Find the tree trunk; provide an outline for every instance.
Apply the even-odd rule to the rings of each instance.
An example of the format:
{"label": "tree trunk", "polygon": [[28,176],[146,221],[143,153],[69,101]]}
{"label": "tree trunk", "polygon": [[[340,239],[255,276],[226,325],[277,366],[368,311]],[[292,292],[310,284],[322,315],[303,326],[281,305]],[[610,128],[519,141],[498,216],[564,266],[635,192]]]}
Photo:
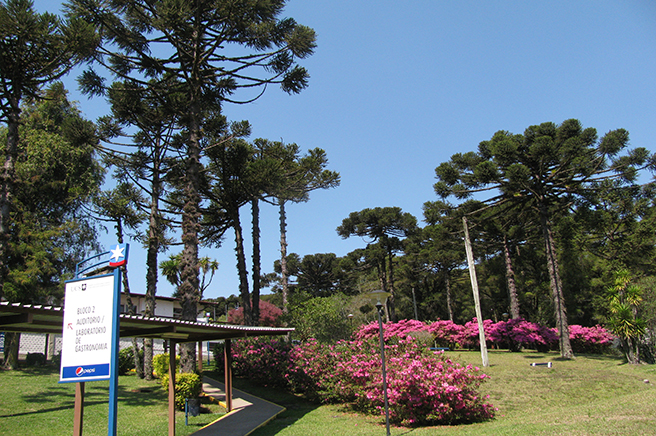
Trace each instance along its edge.
{"label": "tree trunk", "polygon": [[[180,284],[178,290],[181,301],[182,319],[189,321],[197,321],[197,306],[200,299],[199,280],[198,236],[200,229],[200,196],[199,191],[201,174],[200,173],[201,166],[200,159],[201,152],[200,139],[200,125],[201,113],[199,100],[201,91],[197,89],[198,95],[192,92],[188,127],[189,131],[185,162],[184,189],[184,204],[182,214],[182,241],[184,246],[181,258]],[[180,366],[182,372],[194,372],[196,367],[196,350],[195,343],[180,345]]]}
{"label": "tree trunk", "polygon": [[283,313],[288,313],[288,294],[289,290],[288,285],[288,275],[286,258],[287,256],[286,223],[285,202],[286,200],[278,199],[279,205],[280,240],[281,264],[281,281],[282,295]]}
{"label": "tree trunk", "polygon": [[504,235],[503,243],[504,247],[504,254],[506,270],[506,276],[508,287],[509,294],[510,306],[511,315],[512,319],[518,319],[520,316],[519,308],[519,304],[515,280],[515,276],[512,265],[508,243],[507,239]]}
{"label": "tree trunk", "polygon": [[21,334],[18,332],[6,332],[5,335],[4,345],[5,349],[4,354],[4,369],[11,370],[17,370],[19,367],[19,354],[20,338]]}
{"label": "tree trunk", "polygon": [[[153,174],[148,233],[148,241],[146,265],[146,291],[144,317],[152,317],[155,315],[156,303],[156,295],[158,275],[158,254],[161,244],[159,205],[159,200],[161,193],[161,185],[159,175],[159,161],[153,161]],[[146,380],[152,380],[153,376],[153,369],[152,365],[153,357],[153,338],[144,338],[143,348],[144,352],[143,372]]]}
{"label": "tree trunk", "polygon": [[388,289],[389,289],[390,296],[387,301],[388,301],[388,309],[390,318],[392,322],[398,322],[395,309],[395,299],[394,276],[394,269],[393,260],[394,256],[392,252],[388,250],[387,261],[389,265],[389,276],[388,274],[389,285]]}
{"label": "tree trunk", "polygon": [[241,227],[239,215],[239,209],[233,211],[232,224],[235,234],[235,248],[237,260],[237,266],[239,278],[239,286],[242,303],[244,324],[247,325],[252,325],[252,310],[251,301],[249,293],[248,276],[246,264],[242,227]]}
{"label": "tree trunk", "polygon": [[556,324],[559,334],[559,345],[561,357],[567,359],[575,358],[571,347],[569,335],[569,330],[564,299],[556,254],[555,245],[550,224],[543,206],[540,216],[546,250],[547,263],[550,279],[550,284],[555,312]]}
{"label": "tree trunk", "polygon": [[252,243],[253,247],[252,260],[252,266],[253,270],[252,275],[253,282],[252,293],[252,319],[253,325],[259,325],[259,320],[260,316],[259,311],[260,289],[261,266],[260,245],[259,207],[259,200],[255,199],[252,202]]}
{"label": "tree trunk", "polygon": [[446,300],[449,319],[452,323],[454,319],[452,305],[451,286],[450,282],[450,278],[447,276],[445,285],[446,287]]}

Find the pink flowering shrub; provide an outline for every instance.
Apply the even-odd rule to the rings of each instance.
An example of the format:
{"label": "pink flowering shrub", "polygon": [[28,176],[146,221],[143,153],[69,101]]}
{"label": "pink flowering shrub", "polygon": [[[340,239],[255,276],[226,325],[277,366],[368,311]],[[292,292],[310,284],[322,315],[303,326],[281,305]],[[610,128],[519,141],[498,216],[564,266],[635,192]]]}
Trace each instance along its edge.
{"label": "pink flowering shrub", "polygon": [[436,347],[444,347],[455,348],[458,341],[459,335],[463,332],[464,328],[463,326],[456,324],[449,320],[439,320],[432,323],[428,326],[427,331],[433,335]]}
{"label": "pink flowering shrub", "polygon": [[529,322],[521,318],[517,318],[492,324],[486,330],[486,338],[495,344],[503,348],[508,348],[514,351],[518,351],[522,348],[529,348],[536,349],[540,351],[548,351],[550,347],[558,342],[558,335],[554,330],[535,323]]}
{"label": "pink flowering shrub", "polygon": [[[282,326],[282,319],[281,321],[282,310],[273,304],[263,300],[259,300],[260,317],[259,318],[259,325],[265,326],[278,327]],[[240,308],[230,310],[228,314],[228,323],[235,324],[243,325],[244,323],[243,307],[238,307]]]}
{"label": "pink flowering shrub", "polygon": [[598,325],[593,327],[583,327],[579,325],[569,325],[570,335],[570,341],[572,348],[575,353],[602,354],[609,351],[616,337],[610,332],[603,327]]}
{"label": "pink flowering shrub", "polygon": [[[289,370],[291,346],[284,339],[273,338],[249,338],[232,341],[232,346],[233,370],[235,375],[245,377],[267,386],[287,387],[287,375]],[[218,368],[223,368],[223,349],[214,354]]]}
{"label": "pink flowering shrub", "polygon": [[[386,346],[388,393],[390,421],[409,426],[471,422],[493,418],[495,409],[476,393],[480,384],[487,376],[481,374],[478,368],[460,365],[445,357],[443,353],[435,353],[420,345],[411,337]],[[333,346],[322,345],[312,340],[293,349],[291,353],[294,364],[288,376],[293,389],[319,401],[349,403],[357,410],[376,414],[384,412],[380,351],[376,339],[342,341]]]}
{"label": "pink flowering shrub", "polygon": [[[463,329],[455,338],[458,343],[463,347],[472,348],[479,346],[479,337],[478,322],[476,318],[475,318],[465,324]],[[489,332],[493,323],[490,319],[482,321],[483,323],[486,340],[488,342],[490,341]]]}
{"label": "pink flowering shrub", "polygon": [[[383,330],[384,340],[387,342],[390,338],[406,338],[411,332],[427,331],[427,325],[421,321],[413,320],[402,320],[396,323],[390,322],[384,323]],[[361,327],[354,335],[355,339],[361,340],[371,338],[379,338],[379,325],[377,321],[374,321]]]}

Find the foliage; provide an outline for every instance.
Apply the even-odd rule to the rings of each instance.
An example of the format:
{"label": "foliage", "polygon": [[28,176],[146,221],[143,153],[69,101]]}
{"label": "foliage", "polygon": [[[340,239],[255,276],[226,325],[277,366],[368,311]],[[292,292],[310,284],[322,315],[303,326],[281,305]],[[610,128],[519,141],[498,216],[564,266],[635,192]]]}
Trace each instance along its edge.
{"label": "foliage", "polygon": [[306,299],[298,296],[293,300],[287,317],[288,325],[295,328],[294,337],[302,341],[312,338],[328,343],[349,337],[352,329],[348,316],[347,304],[348,298],[341,294],[337,294],[329,297],[319,297]]}
{"label": "foliage", "polygon": [[[195,398],[199,397],[202,391],[202,379],[200,375],[195,373],[178,373],[175,377],[175,405],[180,410],[184,410],[185,406],[185,400],[189,398]],[[169,377],[167,373],[161,379],[161,386],[167,393],[169,386]]]}
{"label": "foliage", "polygon": [[499,131],[488,141],[480,142],[478,152],[458,153],[453,155],[450,161],[440,164],[435,170],[438,181],[434,186],[435,192],[443,198],[452,196],[460,200],[467,199],[482,191],[489,191],[494,193],[483,203],[500,207],[497,212],[516,217],[521,217],[524,224],[538,223],[543,235],[547,267],[554,305],[554,316],[559,333],[559,347],[563,358],[573,357],[568,331],[568,323],[554,227],[560,218],[566,216],[571,206],[594,190],[599,183],[615,180],[620,188],[635,186],[639,169],[653,168],[656,160],[645,148],[630,149],[624,157],[619,154],[628,147],[629,137],[627,130],[619,129],[608,132],[600,140],[594,128],[583,128],[578,120],[570,119],[559,125],[549,122],[528,127],[523,134],[512,134],[506,131]]}
{"label": "foliage", "polygon": [[[28,303],[51,303],[63,296],[62,277],[70,276],[74,270],[75,264],[94,248],[96,243],[96,230],[92,221],[85,215],[84,210],[102,182],[104,172],[96,160],[95,148],[97,141],[94,124],[82,118],[75,105],[67,100],[67,92],[61,83],[55,83],[39,95],[39,99],[29,100],[23,105],[21,136],[18,146],[19,156],[15,162],[15,176],[17,184],[12,195],[13,200],[11,233],[6,247],[10,254],[4,262],[9,268],[3,288],[5,299]],[[0,128],[0,138],[4,139],[7,130]]]}
{"label": "foliage", "polygon": [[[274,339],[246,339],[234,341],[232,350],[236,375],[246,377],[264,385],[287,388],[314,401],[334,403],[349,403],[357,410],[367,413],[380,414],[383,406],[380,349],[376,338],[363,340],[339,341],[331,346],[311,339],[296,346]],[[472,422],[492,418],[495,410],[475,392],[485,377],[477,368],[456,364],[441,353],[434,353],[411,336],[387,345],[388,371],[391,418],[393,422],[411,426],[445,423]]]}
{"label": "foliage", "polygon": [[[124,348],[119,351],[119,375],[127,375],[130,371],[135,369],[134,349],[131,345],[130,347]],[[139,349],[139,359],[141,363],[143,360],[143,349]],[[168,372],[168,359],[166,362]]]}
{"label": "foliage", "polygon": [[[153,357],[153,372],[155,376],[160,379],[168,375],[169,367],[169,359],[170,361],[169,353],[163,353],[157,355]],[[180,372],[180,366],[179,364],[180,360],[180,356],[176,354],[176,372]]]}
{"label": "foliage", "polygon": [[25,362],[28,367],[45,365],[48,362],[44,353],[40,353],[36,352],[38,353],[28,353],[26,356]]}
{"label": "foliage", "polygon": [[638,308],[642,301],[642,289],[638,286],[631,283],[631,277],[628,270],[624,269],[616,271],[614,279],[614,285],[608,288],[607,292],[607,296],[610,314],[609,319],[609,328],[619,337],[623,351],[628,362],[634,364],[639,363],[639,343],[640,339],[645,333],[646,324],[644,320],[638,316]]}

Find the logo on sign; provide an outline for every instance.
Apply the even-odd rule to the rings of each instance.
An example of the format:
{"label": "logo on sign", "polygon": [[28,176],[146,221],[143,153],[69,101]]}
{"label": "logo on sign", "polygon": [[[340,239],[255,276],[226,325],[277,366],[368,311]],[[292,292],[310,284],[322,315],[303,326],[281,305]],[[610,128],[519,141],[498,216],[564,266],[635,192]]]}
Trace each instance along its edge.
{"label": "logo on sign", "polygon": [[114,249],[110,250],[112,254],[109,260],[109,267],[118,267],[126,264],[127,260],[126,245],[124,244],[117,244]]}
{"label": "logo on sign", "polygon": [[75,375],[79,377],[84,375],[86,374],[95,373],[95,368],[90,368],[86,369],[82,367],[77,367],[75,371]]}

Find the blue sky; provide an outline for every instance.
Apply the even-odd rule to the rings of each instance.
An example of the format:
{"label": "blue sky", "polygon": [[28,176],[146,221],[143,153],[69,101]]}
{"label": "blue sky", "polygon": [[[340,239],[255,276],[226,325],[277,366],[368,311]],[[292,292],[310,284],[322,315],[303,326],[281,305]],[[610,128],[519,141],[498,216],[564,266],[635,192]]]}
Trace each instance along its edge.
{"label": "blue sky", "polygon": [[[342,240],[334,230],[350,212],[375,207],[398,206],[422,220],[422,204],[437,199],[433,190],[435,168],[454,153],[476,150],[478,142],[489,139],[499,129],[521,134],[526,127],[548,121],[558,122],[577,117],[585,127],[596,127],[600,136],[612,129],[625,128],[630,132],[631,146],[656,150],[656,3],[650,0],[516,1],[440,1],[290,0],[284,14],[316,30],[318,36],[316,54],[302,62],[311,75],[309,88],[292,97],[272,87],[254,104],[224,107],[229,120],[249,120],[253,127],[252,140],[259,137],[297,143],[304,151],[318,146],[326,151],[330,169],[341,173],[341,187],[312,193],[309,202],[288,207],[288,251],[301,255],[332,252],[341,256],[367,243],[358,237]],[[226,235],[223,247],[202,253],[220,261],[220,267],[206,298],[238,294],[233,233]],[[279,253],[278,217],[276,208],[262,206],[262,263],[264,272],[270,272]],[[145,253],[137,243],[130,244],[130,279],[133,292],[143,292],[145,281]],[[72,92],[85,116],[94,120],[108,109],[100,99],[89,100]],[[242,210],[242,225],[249,228],[250,210]],[[160,295],[170,295],[173,289],[161,280]],[[44,11],[49,2],[38,0],[37,7]],[[74,82],[68,78],[66,84],[74,91]],[[113,243],[111,234],[102,240]]]}

